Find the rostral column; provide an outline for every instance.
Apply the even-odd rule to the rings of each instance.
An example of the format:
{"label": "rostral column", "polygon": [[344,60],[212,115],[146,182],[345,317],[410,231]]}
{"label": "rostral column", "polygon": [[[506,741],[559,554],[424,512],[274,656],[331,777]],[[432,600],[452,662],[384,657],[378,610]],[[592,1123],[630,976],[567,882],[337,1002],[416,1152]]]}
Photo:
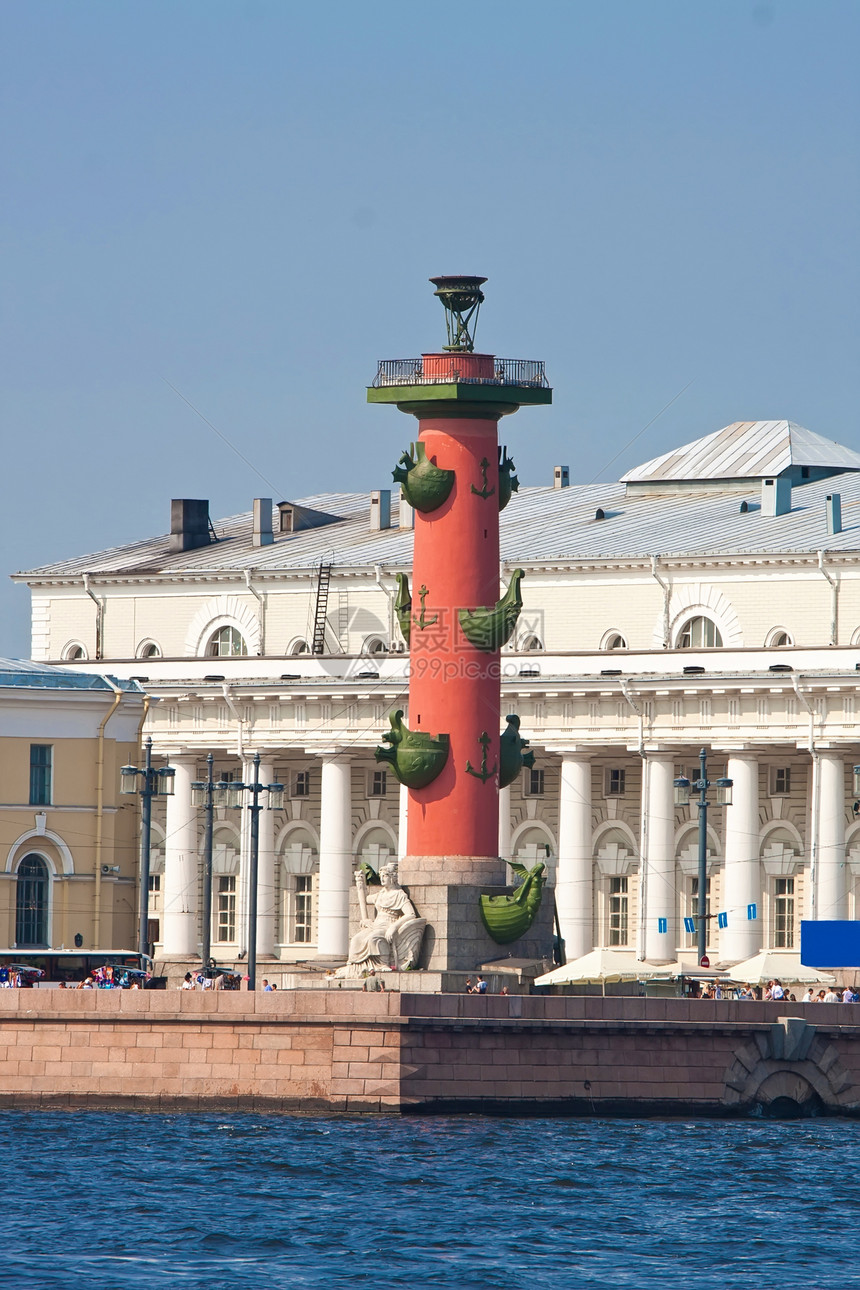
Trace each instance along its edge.
{"label": "rostral column", "polygon": [[400,875],[433,932],[422,958],[425,967],[470,969],[500,952],[479,905],[480,896],[504,892],[505,869],[498,855],[498,788],[515,779],[524,762],[517,717],[501,732],[500,649],[513,636],[521,606],[521,570],[510,570],[506,590],[500,586],[499,514],[518,487],[513,462],[498,446],[498,421],[523,406],[552,402],[541,361],[499,359],[474,351],[474,336],[485,277],[448,276],[431,279],[445,310],[448,342],[441,353],[424,353],[420,359],[382,361],[367,400],[394,405],[418,419],[418,439],[402,456],[394,477],[415,513],[414,556],[411,586],[402,574],[397,604],[399,625],[411,652],[408,719],[393,713],[386,748],[377,752],[409,789],[407,853]]}

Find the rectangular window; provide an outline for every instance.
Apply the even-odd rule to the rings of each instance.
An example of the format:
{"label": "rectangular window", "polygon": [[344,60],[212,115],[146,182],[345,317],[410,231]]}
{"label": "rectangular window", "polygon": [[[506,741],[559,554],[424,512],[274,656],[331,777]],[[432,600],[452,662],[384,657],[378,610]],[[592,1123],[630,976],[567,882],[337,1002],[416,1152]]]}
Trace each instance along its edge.
{"label": "rectangular window", "polygon": [[386,796],[387,792],[387,772],[383,770],[373,770],[368,772],[367,783],[367,796],[371,798],[382,797]]}
{"label": "rectangular window", "polygon": [[609,946],[626,946],[628,942],[628,877],[610,877],[609,884],[608,910],[609,914]]}
{"label": "rectangular window", "polygon": [[292,797],[310,797],[310,771],[299,771],[293,773],[291,778],[292,784]]}
{"label": "rectangular window", "polygon": [[523,795],[533,797],[543,796],[545,783],[544,776],[544,770],[537,768],[525,769],[523,779]]}
{"label": "rectangular window", "polygon": [[310,943],[312,939],[313,905],[313,875],[297,875],[295,880],[294,913],[294,942],[299,943]]}
{"label": "rectangular window", "polygon": [[216,940],[221,943],[235,942],[236,936],[236,879],[234,875],[218,876]]}
{"label": "rectangular window", "polygon": [[161,874],[150,874],[149,879],[149,890],[150,894],[158,894],[161,890]]}
{"label": "rectangular window", "polygon": [[30,786],[29,805],[52,805],[52,745],[30,744]]}
{"label": "rectangular window", "polygon": [[775,878],[774,883],[774,903],[775,917],[774,944],[775,948],[793,949],[795,944],[794,885],[794,878]]}
{"label": "rectangular window", "polygon": [[625,794],[625,770],[620,768],[606,768],[605,773],[605,796],[620,796]]}
{"label": "rectangular window", "polygon": [[789,795],[791,790],[791,772],[789,767],[771,767],[770,774],[770,796],[780,796]]}

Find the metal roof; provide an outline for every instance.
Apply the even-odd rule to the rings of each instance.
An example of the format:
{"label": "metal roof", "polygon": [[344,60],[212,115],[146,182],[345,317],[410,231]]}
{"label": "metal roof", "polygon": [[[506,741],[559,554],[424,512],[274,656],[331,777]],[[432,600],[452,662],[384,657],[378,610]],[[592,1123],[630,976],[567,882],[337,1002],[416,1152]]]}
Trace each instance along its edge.
{"label": "metal roof", "polygon": [[756,478],[778,475],[791,466],[811,466],[845,470],[860,470],[860,455],[791,421],[737,421],[714,433],[657,457],[630,471],[621,478],[623,483],[685,481]]}
{"label": "metal roof", "polygon": [[112,679],[113,687],[102,675],[85,673],[76,670],[51,667],[25,660],[1,658],[0,663],[0,688],[39,688],[55,690],[98,691],[112,692],[114,687],[129,693],[143,693],[136,681]]}
{"label": "metal roof", "polygon": [[[804,483],[793,488],[791,512],[777,517],[764,516],[760,509],[760,486],[752,480],[748,489],[722,488],[712,483],[660,495],[626,491],[624,482],[567,487],[522,487],[501,516],[501,556],[508,564],[665,556],[699,556],[860,551],[860,472],[860,455],[785,422],[751,422],[741,426],[789,427],[792,444],[804,443],[804,463],[813,464],[814,450],[848,472],[838,477]],[[332,524],[293,533],[278,534],[276,508],[274,543],[264,547],[253,546],[251,512],[214,522],[220,541],[192,551],[171,553],[167,535],[53,563],[15,576],[25,581],[79,578],[84,574],[141,576],[165,574],[187,575],[254,571],[260,574],[309,570],[323,561],[342,568],[382,566],[408,569],[412,562],[412,530],[370,530],[370,493],[323,493],[301,499],[301,504],[342,517]],[[824,497],[835,490],[842,495],[843,532],[827,535]],[[779,434],[773,430],[769,460],[773,467]],[[392,495],[392,523],[398,523],[398,499]],[[606,513],[603,521],[595,518],[598,507]],[[700,463],[707,468],[707,452]]]}

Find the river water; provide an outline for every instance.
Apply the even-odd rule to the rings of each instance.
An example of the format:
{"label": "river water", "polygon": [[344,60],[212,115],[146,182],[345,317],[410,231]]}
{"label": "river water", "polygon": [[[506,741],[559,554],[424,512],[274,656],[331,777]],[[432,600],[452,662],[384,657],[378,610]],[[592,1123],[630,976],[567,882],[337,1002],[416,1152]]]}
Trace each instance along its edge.
{"label": "river water", "polygon": [[841,1290],[860,1285],[856,1232],[860,1200],[860,1123],[849,1121],[672,1121],[242,1115],[143,1115],[123,1113],[2,1112],[0,1116],[0,1149],[5,1167],[0,1282],[5,1290],[252,1290],[356,1287],[469,1290],[525,1290],[632,1287],[636,1290]]}

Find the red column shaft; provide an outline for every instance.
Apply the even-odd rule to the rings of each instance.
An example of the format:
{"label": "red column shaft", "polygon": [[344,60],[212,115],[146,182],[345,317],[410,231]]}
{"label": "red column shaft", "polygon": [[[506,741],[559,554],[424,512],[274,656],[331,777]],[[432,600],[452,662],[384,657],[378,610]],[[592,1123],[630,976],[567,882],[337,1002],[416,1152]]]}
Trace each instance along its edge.
{"label": "red column shaft", "polygon": [[[455,471],[455,484],[444,506],[429,514],[416,513],[412,592],[411,663],[409,725],[411,729],[450,736],[450,754],[444,771],[427,789],[410,791],[408,855],[494,857],[498,854],[498,768],[500,725],[500,653],[487,653],[472,646],[462,633],[457,610],[494,605],[499,598],[498,422],[487,418],[421,417],[419,435],[436,466]],[[467,771],[467,761],[475,771],[493,771],[485,780]],[[424,604],[425,627],[421,629],[421,590],[427,588]],[[490,737],[486,746],[480,742],[484,731]]]}

